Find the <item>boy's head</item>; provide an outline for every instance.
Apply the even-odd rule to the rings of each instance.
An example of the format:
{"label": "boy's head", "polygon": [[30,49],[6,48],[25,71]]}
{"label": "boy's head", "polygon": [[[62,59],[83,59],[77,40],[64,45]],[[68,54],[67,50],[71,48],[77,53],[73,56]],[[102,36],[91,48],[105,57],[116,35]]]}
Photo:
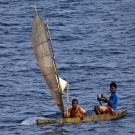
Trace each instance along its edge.
{"label": "boy's head", "polygon": [[75,110],[76,109],[78,104],[78,100],[77,99],[73,99],[72,102],[72,106]]}
{"label": "boy's head", "polygon": [[113,81],[110,85],[110,91],[112,92],[116,91],[117,88],[117,84],[114,82]]}

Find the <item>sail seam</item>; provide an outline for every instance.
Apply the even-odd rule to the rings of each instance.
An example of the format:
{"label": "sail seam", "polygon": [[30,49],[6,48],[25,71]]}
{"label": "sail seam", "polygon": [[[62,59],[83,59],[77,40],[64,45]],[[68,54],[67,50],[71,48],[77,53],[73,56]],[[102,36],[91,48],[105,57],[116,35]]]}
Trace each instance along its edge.
{"label": "sail seam", "polygon": [[31,48],[33,49],[46,42],[48,41],[43,41],[45,42],[42,42],[37,45],[36,45],[33,47]]}
{"label": "sail seam", "polygon": [[56,73],[54,72],[44,75],[43,76],[45,77],[49,75]]}

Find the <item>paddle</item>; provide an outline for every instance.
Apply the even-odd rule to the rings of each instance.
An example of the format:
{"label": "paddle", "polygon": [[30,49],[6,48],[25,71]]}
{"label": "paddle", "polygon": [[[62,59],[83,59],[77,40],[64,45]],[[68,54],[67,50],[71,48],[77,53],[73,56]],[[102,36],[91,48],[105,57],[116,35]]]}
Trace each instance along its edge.
{"label": "paddle", "polygon": [[100,99],[98,95],[97,94],[97,99],[99,102],[102,107],[101,99],[100,101],[101,97]]}

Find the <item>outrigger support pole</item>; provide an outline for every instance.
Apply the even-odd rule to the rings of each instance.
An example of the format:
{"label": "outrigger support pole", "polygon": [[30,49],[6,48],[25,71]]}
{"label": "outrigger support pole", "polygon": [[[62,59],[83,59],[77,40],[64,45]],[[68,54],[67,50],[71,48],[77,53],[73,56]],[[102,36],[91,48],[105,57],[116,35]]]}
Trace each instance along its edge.
{"label": "outrigger support pole", "polygon": [[66,101],[66,106],[67,104],[66,109],[66,113],[68,118],[68,96],[69,86],[69,82],[67,80],[67,87],[66,85],[67,89],[67,94],[66,98],[67,96]]}

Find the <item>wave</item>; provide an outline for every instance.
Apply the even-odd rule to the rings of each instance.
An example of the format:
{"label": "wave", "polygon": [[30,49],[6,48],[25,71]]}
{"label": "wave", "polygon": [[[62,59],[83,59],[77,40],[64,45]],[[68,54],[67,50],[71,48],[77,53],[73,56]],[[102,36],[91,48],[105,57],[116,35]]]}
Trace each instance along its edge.
{"label": "wave", "polygon": [[23,121],[22,122],[21,124],[24,125],[31,125],[36,123],[36,119],[47,119],[49,118],[39,117],[29,117],[31,118],[27,118]]}

